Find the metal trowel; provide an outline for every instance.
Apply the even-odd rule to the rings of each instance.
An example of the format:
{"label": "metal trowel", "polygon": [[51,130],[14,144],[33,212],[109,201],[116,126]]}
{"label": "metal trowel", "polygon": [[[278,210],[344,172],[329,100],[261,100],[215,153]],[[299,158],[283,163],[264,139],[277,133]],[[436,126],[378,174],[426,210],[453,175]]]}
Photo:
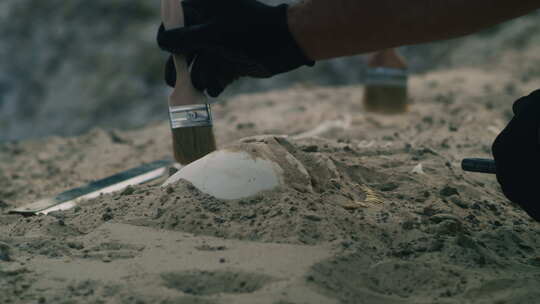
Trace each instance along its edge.
{"label": "metal trowel", "polygon": [[171,160],[165,159],[163,160],[155,161],[93,182],[81,187],[72,189],[59,194],[54,197],[42,199],[32,203],[9,211],[9,213],[28,215],[47,214],[51,212],[71,209],[77,205],[80,201],[97,197],[102,194],[106,194],[122,190],[130,186],[146,183],[157,179],[163,176],[166,172],[167,167],[175,163]]}

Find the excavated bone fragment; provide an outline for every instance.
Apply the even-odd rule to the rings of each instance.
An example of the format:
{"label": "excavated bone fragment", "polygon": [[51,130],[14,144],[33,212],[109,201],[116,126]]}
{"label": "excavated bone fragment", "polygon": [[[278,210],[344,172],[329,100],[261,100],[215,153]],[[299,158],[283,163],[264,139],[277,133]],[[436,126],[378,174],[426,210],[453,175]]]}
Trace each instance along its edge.
{"label": "excavated bone fragment", "polygon": [[201,191],[220,199],[231,200],[244,198],[252,196],[264,191],[272,190],[283,184],[282,170],[279,165],[270,160],[260,158],[256,158],[244,151],[237,151],[221,150],[210,154],[203,158],[185,167],[167,180],[163,186],[167,186],[177,182],[182,179],[190,182]]}

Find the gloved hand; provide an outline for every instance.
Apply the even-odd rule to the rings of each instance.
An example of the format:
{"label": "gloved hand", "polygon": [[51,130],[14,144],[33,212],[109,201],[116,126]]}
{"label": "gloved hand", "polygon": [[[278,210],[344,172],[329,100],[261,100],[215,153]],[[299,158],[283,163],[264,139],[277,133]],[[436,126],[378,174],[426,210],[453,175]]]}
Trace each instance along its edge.
{"label": "gloved hand", "polygon": [[[287,18],[288,5],[284,4],[274,7],[266,5],[254,0],[184,0],[183,4],[186,21],[186,27],[166,31],[161,26],[158,35],[158,44],[163,50],[175,54],[182,54],[188,56],[188,61],[194,61],[191,70],[192,81],[195,88],[201,91],[206,91],[209,95],[216,97],[231,83],[241,77],[267,78],[282,73],[288,72],[305,65],[311,66],[315,63],[307,58],[297,44],[289,30]],[[168,60],[166,71],[166,80],[169,85],[174,86],[176,74],[172,60]]]}
{"label": "gloved hand", "polygon": [[539,183],[540,169],[540,89],[530,95],[519,99],[513,104],[514,117],[503,131],[499,134],[494,143],[492,149],[496,164],[497,178],[502,188],[504,193],[510,200],[519,205],[532,217],[536,220],[540,222],[540,187]]}

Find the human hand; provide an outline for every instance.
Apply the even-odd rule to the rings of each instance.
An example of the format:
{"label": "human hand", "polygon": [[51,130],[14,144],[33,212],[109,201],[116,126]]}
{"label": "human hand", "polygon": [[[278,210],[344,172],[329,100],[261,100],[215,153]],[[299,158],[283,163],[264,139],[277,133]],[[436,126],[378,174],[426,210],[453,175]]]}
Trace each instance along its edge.
{"label": "human hand", "polygon": [[503,131],[499,134],[494,143],[492,149],[496,164],[497,178],[507,198],[521,206],[528,214],[536,220],[540,222],[540,193],[538,184],[540,173],[540,138],[539,134],[540,120],[540,89],[527,96],[521,98],[513,104],[514,117]]}
{"label": "human hand", "polygon": [[[307,58],[297,44],[289,30],[287,18],[288,5],[284,4],[274,7],[266,5],[254,0],[184,0],[183,4],[186,27],[166,31],[162,26],[158,33],[158,44],[164,50],[173,54],[182,54],[187,56],[189,63],[193,63],[191,69],[191,76],[194,87],[201,91],[206,91],[210,96],[215,97],[222,93],[225,88],[240,77],[268,78],[278,74],[288,72],[304,65],[311,66],[315,63]],[[166,68],[166,81],[169,85],[174,86],[176,75],[173,61],[169,59]]]}

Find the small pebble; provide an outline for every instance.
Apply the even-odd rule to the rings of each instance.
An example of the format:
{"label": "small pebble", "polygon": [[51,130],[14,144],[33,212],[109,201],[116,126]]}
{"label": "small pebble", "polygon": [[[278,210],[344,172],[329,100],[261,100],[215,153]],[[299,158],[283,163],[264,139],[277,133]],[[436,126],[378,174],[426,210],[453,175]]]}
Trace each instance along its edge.
{"label": "small pebble", "polygon": [[399,185],[395,183],[389,182],[391,183],[386,183],[381,185],[380,188],[380,190],[386,192],[393,191],[399,188]]}
{"label": "small pebble", "polygon": [[310,146],[303,147],[302,150],[304,152],[310,153],[314,153],[319,151],[318,146],[314,145],[310,145]]}
{"label": "small pebble", "polygon": [[322,217],[318,216],[319,215],[308,213],[310,214],[304,214],[304,218],[308,220],[314,221],[318,221],[317,222],[322,220]]}
{"label": "small pebble", "polygon": [[110,213],[104,213],[102,216],[102,220],[105,221],[109,221],[113,219],[113,215]]}
{"label": "small pebble", "polygon": [[176,174],[176,173],[180,170],[175,167],[172,166],[168,168],[168,176],[170,177]]}
{"label": "small pebble", "polygon": [[12,261],[11,253],[11,246],[8,245],[8,244],[1,242],[0,243],[0,261],[8,262]]}
{"label": "small pebble", "polygon": [[468,203],[464,201],[457,195],[453,195],[450,197],[450,201],[456,205],[462,208],[467,209],[470,207]]}
{"label": "small pebble", "polygon": [[132,186],[128,186],[128,187],[124,189],[121,193],[122,196],[130,195],[134,193],[135,191],[135,190]]}
{"label": "small pebble", "polygon": [[440,195],[444,197],[448,197],[454,195],[459,195],[459,193],[457,189],[449,186],[445,186],[444,188],[439,191]]}
{"label": "small pebble", "polygon": [[420,163],[414,167],[411,171],[411,173],[416,174],[424,175],[425,173],[423,169],[423,167],[422,163]]}
{"label": "small pebble", "polygon": [[0,210],[2,209],[6,209],[10,207],[10,205],[5,202],[6,201],[0,200]]}
{"label": "small pebble", "polygon": [[109,256],[105,256],[102,258],[102,262],[107,263],[113,262],[112,261],[112,260]]}

